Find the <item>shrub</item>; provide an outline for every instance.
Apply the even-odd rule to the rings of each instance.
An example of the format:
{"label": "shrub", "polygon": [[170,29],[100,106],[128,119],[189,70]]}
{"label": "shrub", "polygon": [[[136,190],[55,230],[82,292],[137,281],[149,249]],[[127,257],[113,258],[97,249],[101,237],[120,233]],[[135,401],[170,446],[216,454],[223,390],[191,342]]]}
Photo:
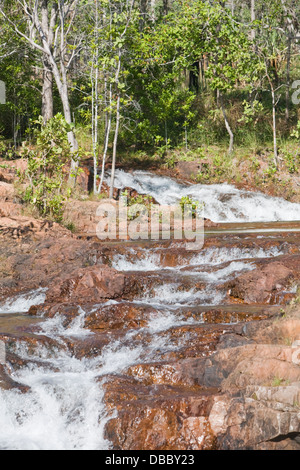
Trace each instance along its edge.
{"label": "shrub", "polygon": [[44,125],[42,116],[34,123],[38,126],[34,131],[35,144],[34,149],[25,147],[25,155],[28,160],[28,167],[25,173],[21,177],[29,179],[29,184],[26,188],[23,195],[24,200],[37,208],[39,212],[42,216],[49,216],[58,221],[62,221],[64,203],[69,195],[68,190],[64,189],[65,172],[64,169],[71,159],[71,150],[68,142],[67,133],[71,130],[71,126],[68,125],[61,114],[57,114],[54,118],[50,120]]}

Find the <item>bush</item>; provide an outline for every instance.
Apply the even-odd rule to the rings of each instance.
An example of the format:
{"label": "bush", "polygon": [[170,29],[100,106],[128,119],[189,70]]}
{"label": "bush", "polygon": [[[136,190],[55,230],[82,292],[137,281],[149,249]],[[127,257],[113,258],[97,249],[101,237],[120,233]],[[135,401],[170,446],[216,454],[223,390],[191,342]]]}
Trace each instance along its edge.
{"label": "bush", "polygon": [[26,188],[23,195],[24,200],[37,208],[39,212],[42,216],[49,216],[58,221],[62,221],[64,203],[69,195],[64,186],[65,167],[71,160],[71,150],[68,142],[67,133],[71,130],[71,126],[68,125],[61,114],[57,114],[54,118],[50,120],[44,125],[42,116],[35,122],[38,126],[34,131],[35,146],[33,151],[31,148],[25,147],[25,156],[28,160],[28,167],[25,173],[21,176],[29,181],[29,185]]}

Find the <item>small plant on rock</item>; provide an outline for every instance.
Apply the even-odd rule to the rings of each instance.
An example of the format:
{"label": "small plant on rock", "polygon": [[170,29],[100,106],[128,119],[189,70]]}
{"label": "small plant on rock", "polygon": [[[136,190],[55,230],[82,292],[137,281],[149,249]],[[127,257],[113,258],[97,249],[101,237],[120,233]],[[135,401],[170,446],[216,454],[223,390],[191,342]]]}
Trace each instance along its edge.
{"label": "small plant on rock", "polygon": [[183,196],[180,201],[180,205],[183,213],[184,213],[184,211],[188,210],[188,213],[191,213],[193,218],[196,218],[197,214],[199,214],[202,209],[203,209],[204,205],[205,204],[198,202],[200,201],[194,200],[188,196]]}

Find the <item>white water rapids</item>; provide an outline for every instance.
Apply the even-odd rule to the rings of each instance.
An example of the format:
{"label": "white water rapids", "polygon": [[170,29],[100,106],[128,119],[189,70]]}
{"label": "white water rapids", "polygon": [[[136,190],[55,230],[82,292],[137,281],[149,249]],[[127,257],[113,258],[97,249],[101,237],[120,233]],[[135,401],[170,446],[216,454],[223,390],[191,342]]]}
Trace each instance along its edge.
{"label": "white water rapids", "polygon": [[300,221],[300,204],[291,203],[281,198],[274,198],[258,192],[252,192],[243,190],[239,190],[233,186],[228,184],[211,185],[195,184],[191,185],[181,184],[168,177],[157,176],[149,172],[141,171],[136,171],[132,173],[127,173],[121,170],[116,170],[115,186],[120,189],[127,187],[132,188],[142,194],[148,194],[154,197],[158,203],[167,205],[176,204],[182,197],[187,196],[200,202],[205,204],[205,217],[216,222],[261,222],[284,221]]}
{"label": "white water rapids", "polygon": [[[178,307],[198,305],[220,305],[225,293],[215,288],[219,281],[225,282],[238,273],[246,272],[255,268],[254,258],[275,258],[284,253],[278,248],[224,248],[205,249],[187,261],[183,259],[176,267],[167,266],[161,269],[159,253],[154,249],[146,249],[137,256],[116,255],[112,261],[113,267],[121,271],[139,271],[174,273],[174,282],[166,283],[154,287],[152,291],[134,300],[135,305],[147,305],[154,309],[145,327],[126,331],[122,339],[113,340],[95,357],[78,359],[67,350],[66,339],[75,338],[83,340],[94,333],[85,328],[85,310],[78,307],[78,317],[65,327],[64,318],[58,313],[53,319],[44,319],[40,325],[40,335],[56,340],[57,348],[47,348],[44,344],[30,349],[24,342],[19,342],[12,352],[29,362],[16,371],[8,364],[12,380],[30,387],[29,392],[23,394],[16,390],[0,390],[0,449],[50,450],[75,449],[109,449],[110,443],[105,439],[104,429],[108,419],[103,398],[102,384],[107,374],[119,374],[131,365],[141,362],[159,361],[162,354],[180,346],[169,340],[168,330],[177,326],[197,324],[197,320],[185,317],[178,312]],[[229,185],[211,186],[188,186],[179,184],[168,178],[157,177],[145,172],[125,173],[118,171],[116,182],[119,187],[132,187],[143,193],[151,194],[159,203],[172,204],[186,194],[205,202],[206,216],[215,221],[245,221],[300,220],[300,205],[254,193],[239,191]],[[26,313],[31,306],[45,301],[45,291],[40,289],[27,295],[21,295],[0,306],[0,314]],[[179,290],[180,279],[199,280],[206,283],[205,290],[187,289]],[[146,350],[141,338],[148,338]],[[113,301],[106,306],[117,302]]]}

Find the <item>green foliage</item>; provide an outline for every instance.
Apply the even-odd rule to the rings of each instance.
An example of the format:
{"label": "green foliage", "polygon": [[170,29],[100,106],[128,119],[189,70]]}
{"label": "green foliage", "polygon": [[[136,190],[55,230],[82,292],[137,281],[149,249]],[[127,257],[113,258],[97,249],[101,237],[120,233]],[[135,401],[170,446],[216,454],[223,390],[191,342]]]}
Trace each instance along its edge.
{"label": "green foliage", "polygon": [[291,136],[292,137],[298,140],[300,140],[300,121],[298,121],[297,124],[296,128],[292,131]]}
{"label": "green foliage", "polygon": [[66,224],[65,222],[65,227],[70,231],[73,233],[77,232],[76,231],[76,227],[74,223],[72,222],[67,222]]}
{"label": "green foliage", "polygon": [[121,197],[126,198],[127,200],[127,207],[130,207],[137,204],[140,205],[147,205],[151,204],[152,200],[152,197],[148,195],[142,195],[138,194],[135,196],[130,196],[127,189],[121,193]]}
{"label": "green foliage", "polygon": [[[250,103],[245,100],[243,103],[244,108],[244,112],[242,118],[237,122],[244,122],[247,124],[251,123],[255,120],[254,119],[258,114],[263,112],[264,108],[263,109],[263,104],[257,100],[255,100],[251,103]],[[257,124],[257,120],[256,119],[255,124]]]}
{"label": "green foliage", "polygon": [[261,165],[260,164],[259,159],[258,161],[257,157],[253,157],[251,160],[252,164],[251,163],[251,168],[256,171],[258,171],[259,170]]}
{"label": "green foliage", "polygon": [[291,383],[290,382],[287,378],[287,380],[281,377],[276,375],[273,379],[271,383],[272,388],[273,387],[287,386]]}
{"label": "green foliage", "polygon": [[186,213],[191,214],[193,218],[197,218],[196,217],[204,207],[204,203],[200,203],[198,200],[194,200],[194,199],[188,196],[184,196],[180,199],[179,203],[183,214]]}
{"label": "green foliage", "polygon": [[153,202],[152,196],[138,194],[133,196],[129,194],[127,189],[120,194],[124,204],[125,201],[128,209],[127,213],[127,217],[129,221],[134,220],[137,216],[142,215],[149,215]]}
{"label": "green foliage", "polygon": [[[155,162],[173,167],[177,158],[169,153],[176,147],[193,150],[203,145],[218,146],[221,151],[210,165],[202,162],[199,181],[208,182],[231,176],[230,162],[221,149],[228,138],[220,103],[222,97],[237,146],[242,146],[254,151],[268,147],[272,139],[272,102],[270,94],[270,84],[266,78],[266,70],[276,91],[276,106],[279,137],[289,138],[298,116],[296,107],[290,106],[290,121],[285,120],[285,86],[287,82],[287,31],[292,23],[297,31],[296,19],[299,15],[299,2],[275,0],[271,2],[255,1],[257,21],[251,22],[250,2],[234,2],[234,16],[231,10],[231,2],[177,0],[166,2],[156,1],[155,13],[150,8],[153,2],[137,2],[133,5],[129,0],[86,0],[79,2],[82,7],[75,10],[71,25],[67,17],[67,58],[76,57],[76,68],[73,61],[68,64],[71,106],[77,127],[85,132],[78,133],[86,152],[101,157],[109,115],[112,122],[109,135],[107,154],[109,158],[115,130],[118,99],[120,97],[120,133],[119,146],[130,155],[142,151],[154,158]],[[16,158],[15,144],[20,144],[30,123],[29,118],[36,119],[41,113],[41,103],[43,55],[29,47],[27,41],[17,35],[15,29],[0,14],[0,79],[7,84],[7,104],[0,107],[0,122],[1,132],[6,140],[0,141],[0,155],[5,158]],[[28,26],[19,7],[21,2],[6,2],[7,12],[23,33],[29,35]],[[295,41],[292,45],[290,82],[299,78],[300,62]],[[288,152],[282,155],[289,173],[295,174],[299,166],[298,156]],[[58,88],[54,86],[54,112],[61,110]],[[300,122],[291,134],[294,139],[300,140]],[[271,179],[275,176],[275,171],[271,166],[264,176]],[[82,43],[84,54],[76,54],[77,43]],[[90,137],[91,129],[94,137],[96,125],[98,140],[95,144]],[[190,74],[198,81],[197,85],[189,83]],[[97,117],[93,108],[97,99],[98,103]],[[252,169],[256,170],[257,162],[253,161]],[[95,82],[97,73],[98,87]]]}
{"label": "green foliage", "polygon": [[299,166],[300,162],[299,153],[296,153],[286,152],[283,154],[283,158],[285,162],[287,168],[289,172],[289,173],[293,174],[298,172],[299,170]]}
{"label": "green foliage", "polygon": [[11,147],[7,141],[5,141],[0,135],[0,157],[6,160],[13,160],[15,157],[16,159],[16,153],[15,149]]}
{"label": "green foliage", "polygon": [[43,216],[49,216],[58,221],[62,221],[64,203],[69,195],[68,191],[64,189],[64,182],[66,174],[65,169],[71,159],[71,151],[66,134],[72,129],[66,122],[61,114],[58,114],[44,126],[42,117],[33,123],[38,126],[33,132],[35,141],[34,150],[30,147],[25,148],[25,155],[28,160],[28,167],[25,173],[22,177],[25,182],[29,181],[23,195],[24,200],[38,209],[39,213]]}
{"label": "green foliage", "polygon": [[274,163],[273,159],[272,161],[270,161],[267,169],[265,170],[264,171],[264,175],[271,179],[274,178],[274,177],[278,171],[278,169]]}

